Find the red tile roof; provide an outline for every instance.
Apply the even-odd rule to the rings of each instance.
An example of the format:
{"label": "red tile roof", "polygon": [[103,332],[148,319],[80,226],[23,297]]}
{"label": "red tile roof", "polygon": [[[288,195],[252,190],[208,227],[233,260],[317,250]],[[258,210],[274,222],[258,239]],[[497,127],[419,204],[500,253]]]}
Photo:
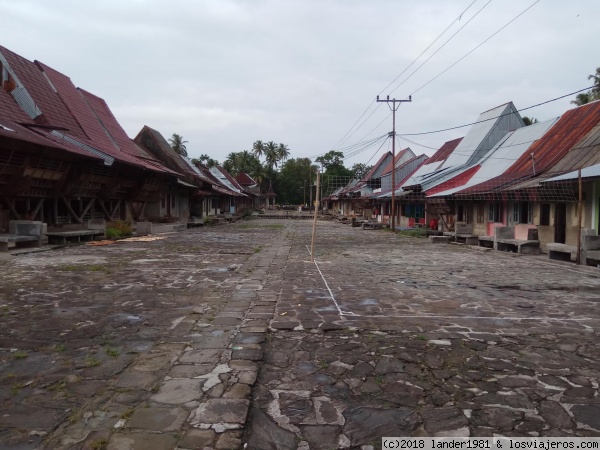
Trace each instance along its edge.
{"label": "red tile roof", "polygon": [[51,125],[67,129],[69,134],[78,138],[85,138],[86,136],[51,86],[48,82],[44,75],[34,63],[5,48],[0,46],[0,51],[6,59],[12,69],[17,75],[18,78],[42,112],[43,118]]}

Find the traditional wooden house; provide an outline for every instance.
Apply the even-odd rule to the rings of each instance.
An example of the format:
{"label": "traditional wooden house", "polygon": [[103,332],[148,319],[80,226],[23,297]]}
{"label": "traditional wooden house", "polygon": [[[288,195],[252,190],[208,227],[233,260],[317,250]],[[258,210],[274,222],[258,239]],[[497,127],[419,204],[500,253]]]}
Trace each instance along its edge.
{"label": "traditional wooden house", "polygon": [[[90,157],[85,163],[70,166],[57,190],[35,193],[25,190],[13,191],[8,201],[19,205],[41,201],[40,209],[46,222],[51,226],[58,227],[66,223],[84,224],[88,219],[113,220],[118,218],[132,220],[143,219],[145,206],[150,202],[158,202],[161,189],[179,175],[148,155],[130,140],[102,99],[74,86],[69,78],[55,70],[39,62],[32,62],[0,46],[3,88],[11,96],[3,98],[3,102],[15,102],[28,117],[29,122],[22,122],[28,129],[55,144]],[[88,164],[89,159],[94,159],[100,163]],[[22,213],[15,207],[11,214]]]}

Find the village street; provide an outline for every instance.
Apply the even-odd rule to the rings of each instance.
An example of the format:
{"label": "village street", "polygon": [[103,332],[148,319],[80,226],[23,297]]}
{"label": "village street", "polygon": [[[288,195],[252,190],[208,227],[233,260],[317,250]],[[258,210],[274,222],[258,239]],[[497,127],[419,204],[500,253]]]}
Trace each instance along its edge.
{"label": "village street", "polygon": [[394,235],[387,231],[368,231],[332,222],[319,222],[314,264],[309,261],[311,221],[256,220],[161,235],[155,241],[124,241],[104,246],[80,246],[0,258],[0,449],[238,449],[290,449],[379,448],[382,436],[600,436],[600,311],[600,269],[548,260],[547,256],[506,254]]}

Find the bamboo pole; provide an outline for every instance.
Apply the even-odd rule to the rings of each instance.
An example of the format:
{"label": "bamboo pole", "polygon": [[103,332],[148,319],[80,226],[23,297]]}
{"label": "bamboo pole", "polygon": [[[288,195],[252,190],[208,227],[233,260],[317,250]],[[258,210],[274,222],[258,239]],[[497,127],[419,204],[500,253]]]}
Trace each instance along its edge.
{"label": "bamboo pole", "polygon": [[578,265],[581,264],[581,238],[582,216],[583,203],[582,186],[581,169],[579,169],[578,172],[579,197],[578,200],[578,222],[577,245],[577,256],[576,261]]}
{"label": "bamboo pole", "polygon": [[314,250],[316,230],[318,210],[319,200],[320,178],[320,173],[317,169],[317,178],[316,191],[315,195],[316,199],[314,204],[315,208],[314,214],[312,234],[311,245],[311,250],[310,254],[311,258],[311,262],[314,262]]}

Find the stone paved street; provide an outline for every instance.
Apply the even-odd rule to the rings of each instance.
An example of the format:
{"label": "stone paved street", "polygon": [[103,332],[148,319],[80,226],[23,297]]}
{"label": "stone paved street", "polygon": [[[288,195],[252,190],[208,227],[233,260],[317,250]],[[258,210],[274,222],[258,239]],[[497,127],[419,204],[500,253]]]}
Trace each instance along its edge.
{"label": "stone paved street", "polygon": [[79,246],[0,259],[0,449],[238,449],[291,449],[378,448],[382,436],[600,436],[600,345],[599,341],[600,269],[547,260],[546,255],[523,256],[442,244],[320,221],[315,263],[310,263],[310,221],[259,220],[167,234],[152,242],[125,241],[102,247]]}

